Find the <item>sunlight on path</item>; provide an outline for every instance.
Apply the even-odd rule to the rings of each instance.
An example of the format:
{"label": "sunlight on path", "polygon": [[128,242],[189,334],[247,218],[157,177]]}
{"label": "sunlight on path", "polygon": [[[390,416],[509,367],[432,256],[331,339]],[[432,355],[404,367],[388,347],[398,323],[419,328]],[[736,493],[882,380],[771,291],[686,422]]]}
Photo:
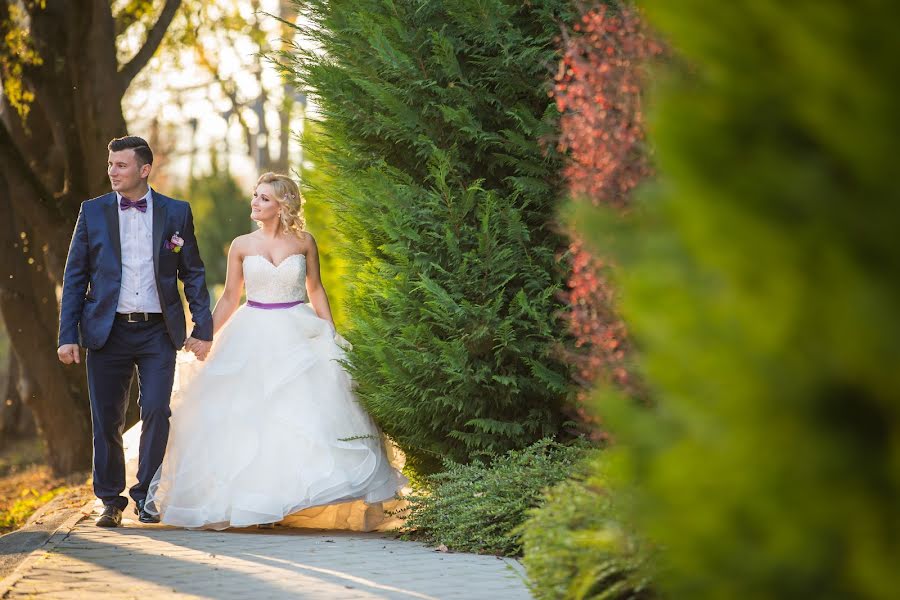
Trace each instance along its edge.
{"label": "sunlight on path", "polygon": [[96,528],[91,518],[82,522],[53,551],[34,563],[3,598],[86,598],[99,596],[118,598],[304,598],[319,600],[384,599],[439,600],[444,598],[506,600],[530,599],[517,561],[490,556],[439,553],[418,543],[398,541],[382,534],[279,528],[267,531],[249,529],[220,532],[193,531],[157,526],[145,526],[126,520],[126,528],[110,530]]}

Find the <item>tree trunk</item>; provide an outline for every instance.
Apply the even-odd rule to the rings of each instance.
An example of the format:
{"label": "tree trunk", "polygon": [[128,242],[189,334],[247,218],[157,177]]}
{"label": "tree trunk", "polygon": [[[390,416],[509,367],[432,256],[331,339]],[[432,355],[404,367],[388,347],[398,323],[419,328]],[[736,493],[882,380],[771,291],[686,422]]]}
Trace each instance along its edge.
{"label": "tree trunk", "polygon": [[7,441],[36,434],[32,413],[24,403],[20,391],[21,369],[14,353],[11,353],[8,360],[7,375],[0,378],[0,388],[3,394],[0,398],[0,450]]}
{"label": "tree trunk", "polygon": [[91,437],[88,399],[82,367],[66,369],[58,360],[56,354],[56,294],[53,284],[46,275],[45,269],[37,270],[39,263],[31,255],[28,232],[19,225],[16,215],[7,201],[4,212],[9,216],[3,227],[8,238],[19,232],[18,240],[12,250],[5,252],[0,260],[0,273],[4,274],[0,294],[0,313],[4,321],[14,354],[21,365],[27,365],[19,378],[20,388],[25,387],[21,399],[32,411],[38,431],[45,442],[48,463],[55,473],[68,473],[89,469],[91,460]]}
{"label": "tree trunk", "polygon": [[[0,246],[6,249],[0,256],[0,309],[16,358],[24,368],[23,380],[30,389],[25,398],[47,450],[47,461],[57,476],[88,469],[91,462],[91,435],[89,403],[83,365],[65,367],[57,360],[58,298],[66,256],[80,202],[109,191],[104,167],[109,139],[127,133],[120,102],[130,83],[154,52],[182,0],[167,0],[157,23],[149,31],[145,43],[128,63],[118,65],[115,23],[108,0],[49,0],[45,3],[25,3],[29,19],[27,37],[42,61],[38,64],[22,64],[21,87],[34,94],[26,115],[16,111],[5,96],[0,99]],[[9,18],[12,0],[0,0],[0,28],[17,27]],[[19,60],[1,43],[0,50],[6,60]]]}
{"label": "tree trunk", "polygon": [[7,385],[7,399],[18,397],[18,403],[15,418],[11,423],[13,435],[20,437],[28,437],[36,435],[37,431],[33,413],[24,400],[26,396],[24,388],[24,378],[25,371],[22,364],[18,362],[13,352],[10,357],[10,373],[15,375],[15,377],[10,376]]}

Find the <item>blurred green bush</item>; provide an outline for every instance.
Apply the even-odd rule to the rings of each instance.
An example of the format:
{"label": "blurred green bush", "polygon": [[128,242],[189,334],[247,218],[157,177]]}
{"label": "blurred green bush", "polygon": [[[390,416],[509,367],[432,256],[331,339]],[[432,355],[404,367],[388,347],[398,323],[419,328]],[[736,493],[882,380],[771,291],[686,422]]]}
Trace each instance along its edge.
{"label": "blurred green bush", "polygon": [[589,241],[615,252],[624,315],[639,349],[641,367],[659,405],[652,414],[635,408],[611,390],[601,391],[596,403],[623,449],[630,451],[637,493],[629,516],[661,549],[655,585],[672,598],[894,598],[900,588],[900,324],[900,201],[896,179],[897,108],[900,103],[900,39],[883,3],[668,2],[648,0],[641,4],[681,60],[655,77],[650,134],[660,175],[628,218],[584,206],[571,216]]}
{"label": "blurred green bush", "polygon": [[522,526],[523,563],[529,575],[534,596],[540,600],[582,599],[599,600],[645,600],[656,597],[650,580],[652,555],[647,545],[623,518],[628,512],[622,509],[633,500],[621,481],[622,475],[621,456],[611,450],[594,452],[575,469],[571,477],[549,489],[541,505],[530,511],[530,517]]}

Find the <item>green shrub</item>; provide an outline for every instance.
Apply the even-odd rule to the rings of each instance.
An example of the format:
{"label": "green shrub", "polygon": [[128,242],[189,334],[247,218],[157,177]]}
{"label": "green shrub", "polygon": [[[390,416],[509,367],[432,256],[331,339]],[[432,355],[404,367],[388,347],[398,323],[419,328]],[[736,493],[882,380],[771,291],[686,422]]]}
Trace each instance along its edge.
{"label": "green shrub", "polygon": [[797,2],[775,3],[646,0],[646,13],[689,69],[658,78],[653,97],[650,137],[660,177],[627,219],[586,209],[576,216],[581,230],[596,247],[613,248],[625,317],[658,408],[649,415],[610,395],[596,403],[616,438],[631,451],[639,491],[634,513],[644,534],[660,547],[656,585],[667,596],[697,600],[736,598],[797,599],[896,598],[900,587],[900,369],[900,260],[897,161],[900,38],[885,3]]}
{"label": "green shrub", "polygon": [[409,505],[403,533],[407,539],[416,539],[431,544],[443,544],[454,550],[503,555],[517,555],[521,553],[520,525],[525,521],[528,511],[538,505],[545,490],[566,478],[589,450],[586,444],[564,445],[545,439],[519,451],[511,451],[497,458],[488,466],[478,460],[466,465],[447,461],[444,472],[425,477],[426,488],[418,490],[408,497]]}
{"label": "green shrub", "polygon": [[346,293],[347,269],[348,265],[346,255],[339,249],[347,243],[342,239],[338,225],[342,217],[326,196],[329,188],[328,175],[315,151],[321,144],[317,139],[322,135],[318,122],[306,119],[300,138],[300,143],[303,150],[303,160],[299,167],[307,229],[316,239],[319,252],[320,276],[327,293],[332,314],[338,331],[345,333],[347,328]]}
{"label": "green shrub", "polygon": [[[522,525],[523,562],[530,577],[533,595],[540,600],[573,599],[607,600],[646,599],[654,597],[649,580],[648,552],[631,527],[625,525],[622,505],[630,500],[630,495],[616,480],[615,454],[606,451],[597,453],[587,461],[588,469],[578,468],[575,475],[548,490],[543,504],[530,512],[530,518]],[[587,477],[583,470],[593,472]]]}
{"label": "green shrub", "polygon": [[540,142],[554,137],[558,115],[549,96],[551,77],[548,67],[559,57],[555,38],[571,10],[568,0],[391,2],[384,0],[309,0],[299,4],[309,23],[297,33],[314,41],[321,52],[299,47],[279,55],[286,74],[310,94],[322,117],[309,154],[324,172],[318,181],[306,181],[308,195],[328,199],[334,206],[344,247],[332,250],[347,256],[350,365],[362,403],[407,456],[408,465],[425,473],[439,470],[445,457],[461,463],[506,452],[560,433],[572,380],[559,348],[569,343],[559,291],[564,288],[566,241],[553,224],[562,194],[561,159],[555,149]]}

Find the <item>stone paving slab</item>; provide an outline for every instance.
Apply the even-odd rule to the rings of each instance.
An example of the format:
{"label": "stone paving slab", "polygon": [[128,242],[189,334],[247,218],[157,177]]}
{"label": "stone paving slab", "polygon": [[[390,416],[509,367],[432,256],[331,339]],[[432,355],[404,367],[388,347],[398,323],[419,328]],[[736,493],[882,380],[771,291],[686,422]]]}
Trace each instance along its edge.
{"label": "stone paving slab", "polygon": [[241,529],[222,531],[193,531],[157,525],[145,525],[126,517],[123,528],[105,529],[94,526],[92,517],[73,524],[73,528],[27,560],[0,588],[0,598],[7,599],[34,598],[131,598],[145,600],[159,598],[247,599],[264,598],[298,598],[316,600],[453,600],[524,600],[530,598],[521,566],[516,560],[470,554],[442,553],[418,543],[397,540],[385,534],[282,528],[269,530]]}

